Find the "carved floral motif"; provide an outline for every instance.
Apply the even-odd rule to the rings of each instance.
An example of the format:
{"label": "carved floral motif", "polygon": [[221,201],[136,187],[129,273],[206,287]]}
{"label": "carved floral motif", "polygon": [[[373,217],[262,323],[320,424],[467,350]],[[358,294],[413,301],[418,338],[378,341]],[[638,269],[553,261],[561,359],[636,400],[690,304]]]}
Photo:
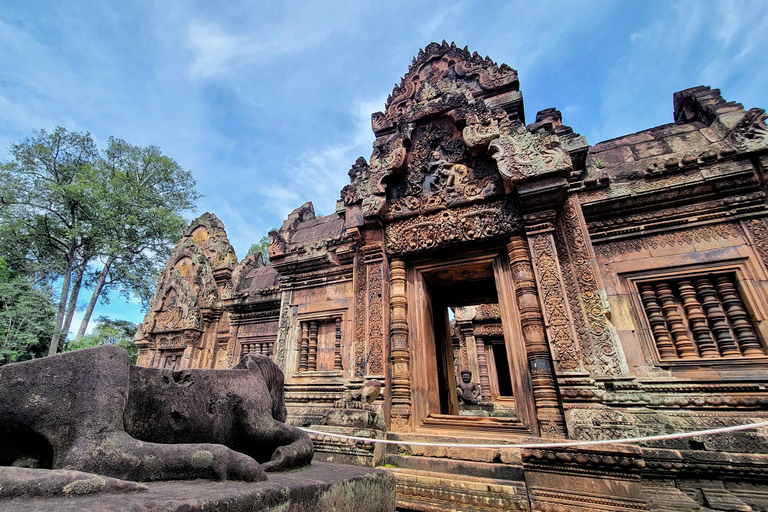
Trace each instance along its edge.
{"label": "carved floral motif", "polygon": [[368,366],[368,375],[384,375],[383,356],[383,329],[382,324],[383,320],[382,309],[383,305],[382,300],[383,287],[382,268],[381,261],[368,265],[368,297],[369,331]]}
{"label": "carved floral motif", "polygon": [[572,333],[571,322],[569,318],[567,300],[564,294],[564,288],[553,241],[550,233],[543,233],[529,236],[532,252],[533,263],[536,269],[537,282],[545,316],[549,325],[549,335],[550,343],[554,353],[553,361],[558,372],[575,371],[580,369],[580,358],[578,345]]}
{"label": "carved floral motif", "polygon": [[577,207],[572,197],[568,197],[562,210],[563,228],[567,249],[570,253],[570,262],[573,266],[573,274],[581,303],[578,312],[583,318],[587,332],[580,338],[583,356],[588,369],[596,374],[612,375],[621,373],[621,367],[612,333],[607,321],[591,261],[591,256],[588,246],[588,241],[579,223]]}
{"label": "carved floral motif", "polygon": [[738,151],[745,152],[750,152],[768,148],[768,128],[766,125],[766,118],[768,117],[763,109],[758,108],[754,108],[749,110],[729,134],[728,138],[730,142]]}
{"label": "carved floral motif", "polygon": [[571,171],[572,163],[569,155],[561,146],[559,139],[556,135],[545,132],[534,134],[529,133],[522,123],[516,122],[501,135],[489,144],[489,153],[497,163],[499,172],[504,179],[514,182],[559,171]]}
{"label": "carved floral motif", "polygon": [[621,240],[595,245],[596,252],[602,256],[608,258],[614,253],[620,254],[638,252],[649,249],[655,249],[659,247],[670,247],[688,245],[700,242],[711,242],[718,239],[743,239],[744,235],[740,227],[733,223],[722,223],[685,229],[652,235],[646,237]]}
{"label": "carved floral motif", "polygon": [[478,240],[516,232],[520,230],[521,222],[517,208],[511,201],[506,200],[487,204],[472,205],[395,221],[385,227],[386,250],[391,254],[399,254],[433,248],[463,241]]}
{"label": "carved floral motif", "polygon": [[766,224],[764,219],[750,219],[745,222],[745,225],[754,243],[755,248],[761,257],[765,266],[768,267],[768,227]]}

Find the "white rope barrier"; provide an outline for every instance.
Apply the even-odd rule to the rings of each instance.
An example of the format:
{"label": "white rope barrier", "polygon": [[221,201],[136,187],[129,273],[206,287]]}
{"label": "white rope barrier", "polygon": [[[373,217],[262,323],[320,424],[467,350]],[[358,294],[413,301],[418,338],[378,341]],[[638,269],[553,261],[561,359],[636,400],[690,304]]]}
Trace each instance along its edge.
{"label": "white rope barrier", "polygon": [[744,424],[727,427],[712,429],[651,436],[605,440],[580,441],[576,440],[571,441],[547,443],[468,444],[432,443],[379,439],[351,436],[335,433],[302,428],[306,432],[313,434],[365,442],[387,444],[436,447],[481,448],[523,448],[527,449],[573,447],[578,446],[592,446],[619,443],[625,444],[686,438],[690,437],[720,434],[753,429],[763,427],[768,427],[768,421],[758,422],[759,423]]}

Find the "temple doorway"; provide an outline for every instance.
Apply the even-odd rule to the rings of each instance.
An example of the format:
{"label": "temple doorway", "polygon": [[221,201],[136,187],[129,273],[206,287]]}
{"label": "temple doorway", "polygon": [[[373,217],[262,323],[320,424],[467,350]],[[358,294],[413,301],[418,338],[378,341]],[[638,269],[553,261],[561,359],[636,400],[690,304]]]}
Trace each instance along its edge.
{"label": "temple doorway", "polygon": [[[510,284],[509,264],[505,253],[490,254],[454,256],[450,259],[413,264],[408,271],[408,308],[412,359],[412,373],[413,413],[416,426],[450,428],[519,429],[535,417],[530,381],[518,312]],[[467,391],[461,395],[456,391]]]}

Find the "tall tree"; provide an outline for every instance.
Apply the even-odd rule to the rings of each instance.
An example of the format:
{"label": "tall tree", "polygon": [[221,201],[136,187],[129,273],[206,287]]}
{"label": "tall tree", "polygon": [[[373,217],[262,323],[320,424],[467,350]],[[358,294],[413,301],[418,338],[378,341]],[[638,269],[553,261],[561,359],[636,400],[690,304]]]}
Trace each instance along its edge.
{"label": "tall tree", "polygon": [[[128,296],[133,294],[147,300],[154,286],[154,271],[159,268],[184,227],[183,212],[193,209],[198,196],[192,175],[154,146],[144,148],[131,145],[119,139],[110,138],[107,149],[99,152],[89,134],[71,133],[61,127],[50,134],[43,130],[11,148],[12,160],[0,166],[0,248],[8,246],[24,253],[13,256],[23,261],[27,269],[44,279],[56,282],[59,289],[57,311],[48,354],[56,353],[62,333],[68,332],[82,286],[93,288],[84,319],[80,326],[78,340],[84,334],[96,303],[111,289],[118,289]],[[24,240],[24,244],[8,242],[9,236],[16,240]]]}
{"label": "tall tree", "polygon": [[180,213],[193,209],[198,195],[195,189],[195,181],[190,172],[184,170],[172,159],[164,155],[156,146],[140,147],[131,145],[120,139],[110,138],[108,146],[96,165],[100,180],[96,187],[96,199],[104,206],[100,221],[101,237],[105,242],[101,256],[101,269],[93,284],[93,292],[75,340],[82,339],[98,299],[110,288],[120,289],[126,296],[133,294],[148,302],[153,288],[155,274],[159,271],[171,248],[187,224]]}
{"label": "tall tree", "polygon": [[64,325],[66,309],[71,293],[79,293],[80,275],[86,271],[88,263],[86,248],[93,245],[97,236],[97,210],[89,194],[93,169],[98,157],[98,151],[89,134],[71,133],[60,127],[50,134],[43,130],[34,133],[32,137],[11,146],[12,161],[3,165],[0,172],[5,230],[17,231],[33,248],[25,256],[40,257],[39,265],[49,265],[48,272],[60,278],[58,306],[48,354],[56,353]]}

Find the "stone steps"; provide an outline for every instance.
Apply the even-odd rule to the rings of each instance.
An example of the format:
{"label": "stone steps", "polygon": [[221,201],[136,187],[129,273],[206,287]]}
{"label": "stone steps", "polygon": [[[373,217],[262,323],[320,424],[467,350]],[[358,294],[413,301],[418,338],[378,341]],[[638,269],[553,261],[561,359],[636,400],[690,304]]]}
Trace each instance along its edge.
{"label": "stone steps", "polygon": [[522,467],[509,464],[477,462],[471,461],[419,456],[390,455],[385,456],[386,468],[394,467],[402,469],[409,469],[456,475],[493,479],[516,481],[524,481],[524,473]]}
{"label": "stone steps", "polygon": [[525,482],[455,475],[450,478],[435,472],[395,467],[386,467],[387,470],[394,474],[396,480],[397,508],[425,512],[452,511],[461,512],[486,512],[504,510],[530,511]]}
{"label": "stone steps", "polygon": [[[519,449],[513,446],[506,448],[469,448],[454,445],[479,444],[503,444],[503,441],[497,438],[469,437],[449,435],[387,433],[387,440],[400,441],[404,444],[390,444],[386,446],[386,454],[391,455],[397,455],[416,456],[489,463],[497,463],[510,464],[518,466],[522,465],[522,460]],[[446,444],[455,446],[423,446],[409,443],[431,443]]]}
{"label": "stone steps", "polygon": [[473,444],[502,444],[499,439],[483,437],[466,437],[461,434],[450,435],[387,433],[387,439],[402,442],[403,444],[387,445],[385,457],[386,469],[394,473],[397,483],[397,503],[398,509],[426,512],[451,511],[484,512],[503,510],[530,510],[519,448],[474,448],[451,446],[435,447],[414,445],[408,443]]}

